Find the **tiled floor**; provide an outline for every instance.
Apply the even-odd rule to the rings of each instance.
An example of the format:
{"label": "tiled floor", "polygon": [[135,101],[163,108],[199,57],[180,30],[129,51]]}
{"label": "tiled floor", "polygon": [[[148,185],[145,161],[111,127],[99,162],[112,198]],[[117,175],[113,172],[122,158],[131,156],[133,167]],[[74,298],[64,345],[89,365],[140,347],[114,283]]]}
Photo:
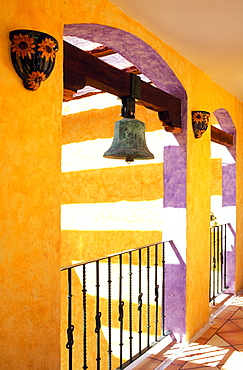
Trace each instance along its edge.
{"label": "tiled floor", "polygon": [[[187,346],[183,351],[170,365],[166,367],[166,370],[187,370],[191,369],[202,370],[243,370],[243,294],[235,298],[223,311],[213,318],[213,324],[203,335],[194,342]],[[174,342],[156,355],[152,354],[134,368],[134,370],[152,370],[164,368],[163,362],[174,355],[179,349],[179,345]],[[211,307],[211,315],[220,307]]]}

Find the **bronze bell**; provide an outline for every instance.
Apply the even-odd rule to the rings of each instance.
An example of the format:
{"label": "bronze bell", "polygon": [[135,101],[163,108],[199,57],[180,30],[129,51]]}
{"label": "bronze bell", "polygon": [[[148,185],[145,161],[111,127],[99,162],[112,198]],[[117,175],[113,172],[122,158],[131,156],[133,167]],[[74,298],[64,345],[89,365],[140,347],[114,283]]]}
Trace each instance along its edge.
{"label": "bronze bell", "polygon": [[136,159],[144,160],[147,159],[153,159],[154,155],[148,150],[145,139],[145,124],[139,120],[132,118],[123,118],[115,123],[115,129],[113,141],[111,146],[109,150],[105,152],[103,156],[106,158],[119,159],[124,159],[128,162],[132,162]]}

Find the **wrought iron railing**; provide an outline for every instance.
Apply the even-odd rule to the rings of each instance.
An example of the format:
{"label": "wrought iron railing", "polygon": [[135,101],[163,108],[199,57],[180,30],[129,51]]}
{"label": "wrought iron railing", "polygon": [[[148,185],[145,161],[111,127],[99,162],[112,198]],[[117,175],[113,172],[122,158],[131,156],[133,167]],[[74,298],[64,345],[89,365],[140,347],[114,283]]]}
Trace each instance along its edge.
{"label": "wrought iron railing", "polygon": [[227,285],[227,228],[228,224],[224,224],[211,227],[210,240],[210,282],[209,301],[215,304],[215,298],[220,294],[229,288]]}
{"label": "wrought iron railing", "polygon": [[67,322],[67,341],[66,346],[68,350],[67,363],[68,370],[77,369],[123,369],[144,353],[153,345],[160,341],[166,335],[164,322],[165,318],[165,247],[166,241],[118,253],[86,262],[78,263],[62,268],[63,272],[67,272],[68,287]]}

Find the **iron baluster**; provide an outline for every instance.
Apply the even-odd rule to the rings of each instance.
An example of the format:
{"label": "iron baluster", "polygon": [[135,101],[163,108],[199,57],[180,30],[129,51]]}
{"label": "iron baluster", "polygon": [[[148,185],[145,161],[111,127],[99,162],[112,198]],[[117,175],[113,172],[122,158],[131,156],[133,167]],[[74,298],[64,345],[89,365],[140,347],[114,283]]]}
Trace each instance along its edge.
{"label": "iron baluster", "polygon": [[217,290],[216,294],[218,295],[220,290],[219,289],[219,273],[220,275],[219,268],[219,250],[221,237],[220,234],[220,226],[218,226],[217,229],[217,236],[216,251],[217,255],[216,253],[217,259],[216,273],[217,279]]}
{"label": "iron baluster", "polygon": [[147,348],[151,347],[150,346],[150,247],[147,247]]}
{"label": "iron baluster", "polygon": [[133,338],[132,331],[132,294],[132,252],[129,252],[129,335],[129,340],[130,360],[130,364],[132,361],[132,342]]}
{"label": "iron baluster", "polygon": [[122,370],[122,366],[123,348],[123,323],[124,311],[123,309],[124,303],[122,300],[122,260],[122,255],[120,255],[119,258],[119,317],[118,319],[120,323],[120,344],[119,342],[120,350],[120,367]]}
{"label": "iron baluster", "polygon": [[87,290],[86,289],[86,266],[84,263],[83,268],[83,290],[82,288],[83,296],[83,368],[84,370],[88,369],[87,362],[87,311],[86,294]]}
{"label": "iron baluster", "polygon": [[212,293],[212,248],[213,242],[212,233],[212,229],[210,229],[210,256],[209,273],[209,302],[211,301]]}
{"label": "iron baluster", "polygon": [[228,289],[227,282],[227,278],[226,263],[227,261],[226,256],[227,258],[226,242],[227,237],[226,233],[226,229],[227,225],[225,223],[224,228],[225,228],[224,237],[224,289]]}
{"label": "iron baluster", "polygon": [[213,303],[215,306],[215,270],[216,266],[215,255],[215,229],[216,229],[214,226],[213,233],[213,277],[212,281],[213,280],[212,284],[213,284]]}
{"label": "iron baluster", "polygon": [[158,246],[156,243],[155,248],[155,264],[154,262],[155,270],[155,298],[154,300],[156,304],[155,319],[155,340],[157,343],[158,337],[158,303],[159,293],[158,276]]}
{"label": "iron baluster", "polygon": [[219,252],[220,264],[220,290],[222,293],[223,289],[223,255],[222,251],[223,245],[223,225],[221,225],[221,233],[220,248]]}
{"label": "iron baluster", "polygon": [[99,286],[100,288],[99,279],[99,261],[96,261],[96,318],[95,316],[96,324],[95,332],[97,335],[97,344],[96,342],[97,348],[97,359],[96,357],[97,365],[97,370],[100,370],[100,363],[101,359],[100,354],[100,337],[101,321],[101,317],[102,313],[99,310]]}
{"label": "iron baluster", "polygon": [[211,300],[212,292],[211,294],[212,288],[212,271],[211,273],[212,265],[212,227],[210,230],[210,259],[209,274],[210,274],[209,279],[209,303]]}
{"label": "iron baluster", "polygon": [[111,333],[111,318],[112,314],[111,305],[111,282],[112,284],[111,275],[111,259],[112,258],[108,257],[108,370],[112,370],[112,357],[111,338],[112,340]]}
{"label": "iron baluster", "polygon": [[142,307],[142,299],[143,293],[140,293],[138,297],[138,309],[141,313]]}
{"label": "iron baluster", "polygon": [[162,246],[162,329],[163,337],[165,334],[165,244],[163,241]]}
{"label": "iron baluster", "polygon": [[139,332],[138,330],[139,338],[139,355],[143,354],[142,353],[142,298],[143,294],[141,290],[142,290],[141,285],[142,285],[141,280],[141,275],[142,271],[141,262],[142,258],[141,253],[141,249],[139,249],[139,286],[138,304],[139,318]]}
{"label": "iron baluster", "polygon": [[67,334],[68,340],[66,346],[66,347],[69,351],[69,370],[72,370],[72,347],[74,343],[73,337],[74,325],[72,325],[72,270],[70,267],[68,270],[68,297],[67,295],[68,301],[68,325]]}
{"label": "iron baluster", "polygon": [[[123,306],[124,308],[124,302],[122,301],[120,301],[119,306],[119,316],[118,321],[122,322],[123,320],[124,315],[124,311]],[[121,341],[120,343],[122,344]]]}

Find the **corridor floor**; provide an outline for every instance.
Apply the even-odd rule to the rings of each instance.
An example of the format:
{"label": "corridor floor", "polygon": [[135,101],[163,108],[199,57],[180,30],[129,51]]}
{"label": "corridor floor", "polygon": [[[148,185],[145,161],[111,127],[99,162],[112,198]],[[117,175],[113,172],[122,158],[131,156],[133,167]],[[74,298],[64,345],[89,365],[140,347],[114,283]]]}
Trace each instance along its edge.
{"label": "corridor floor", "polygon": [[[180,347],[177,343],[173,343],[157,354],[152,354],[134,368],[134,370],[153,370],[157,369],[176,370],[189,370],[193,369],[200,370],[243,370],[243,293],[239,296],[234,298],[217,316],[213,316],[211,320],[213,322],[209,329],[196,340],[184,348],[182,352],[165,368],[164,360],[167,360],[177,353]],[[211,306],[211,316],[220,308]]]}

